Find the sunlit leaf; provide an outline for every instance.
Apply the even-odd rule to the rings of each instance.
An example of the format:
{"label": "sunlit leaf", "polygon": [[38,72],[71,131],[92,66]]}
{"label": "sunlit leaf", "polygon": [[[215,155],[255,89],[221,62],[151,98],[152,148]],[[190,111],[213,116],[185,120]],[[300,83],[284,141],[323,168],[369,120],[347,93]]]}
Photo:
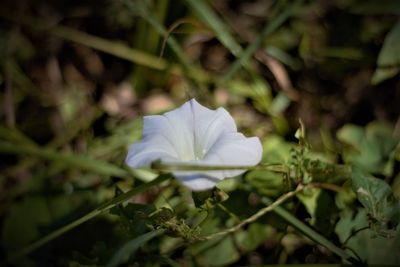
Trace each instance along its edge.
{"label": "sunlit leaf", "polygon": [[289,160],[291,156],[291,149],[295,147],[295,145],[285,141],[281,136],[275,135],[270,135],[265,138],[265,139],[263,143],[263,148],[264,162],[273,163],[285,162],[289,161]]}
{"label": "sunlit leaf", "polygon": [[386,182],[368,175],[356,168],[354,168],[352,178],[352,185],[354,192],[356,192],[358,199],[365,208],[370,218],[371,224],[378,235],[391,236],[400,222],[400,201],[394,197],[391,188]]}

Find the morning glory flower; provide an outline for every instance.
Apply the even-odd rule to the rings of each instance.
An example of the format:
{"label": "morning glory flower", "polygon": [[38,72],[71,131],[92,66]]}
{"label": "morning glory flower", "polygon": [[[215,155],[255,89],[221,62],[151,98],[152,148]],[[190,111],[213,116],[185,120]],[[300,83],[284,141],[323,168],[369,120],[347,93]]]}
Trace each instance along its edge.
{"label": "morning glory flower", "polygon": [[[262,154],[262,146],[258,137],[247,138],[242,134],[238,132],[235,122],[228,112],[222,107],[214,111],[199,104],[196,100],[192,99],[176,109],[161,115],[144,116],[142,139],[130,146],[126,160],[129,166],[135,168],[149,166],[153,161],[158,160],[165,164],[187,164],[199,166],[205,165],[210,166],[254,166],[260,162]],[[237,176],[246,170],[210,170],[182,171],[173,171],[174,176],[186,186],[195,191],[210,189],[217,183],[225,178]]]}

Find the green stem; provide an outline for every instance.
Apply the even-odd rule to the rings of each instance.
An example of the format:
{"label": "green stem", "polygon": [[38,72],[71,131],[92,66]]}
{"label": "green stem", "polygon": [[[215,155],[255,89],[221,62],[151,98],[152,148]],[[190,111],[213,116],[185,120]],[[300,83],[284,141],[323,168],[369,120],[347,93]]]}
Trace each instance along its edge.
{"label": "green stem", "polygon": [[[293,215],[281,207],[277,206],[274,210],[275,214],[276,213],[288,222],[298,230],[315,242],[320,244],[324,246],[334,253],[339,256],[347,263],[360,264],[360,262],[338,247],[330,241],[302,222]],[[271,205],[272,201],[267,197],[263,197],[262,202],[266,205]]]}
{"label": "green stem", "polygon": [[283,202],[292,197],[303,189],[304,187],[303,185],[299,184],[295,191],[292,191],[285,194],[280,197],[274,202],[270,204],[266,207],[260,210],[256,213],[250,217],[244,220],[238,224],[232,227],[222,231],[203,237],[206,240],[208,240],[223,236],[237,231],[243,227],[244,226],[255,221],[267,213],[273,210],[283,203]]}
{"label": "green stem", "polygon": [[170,163],[166,164],[159,161],[156,161],[152,163],[151,167],[153,170],[169,172],[172,171],[210,171],[233,170],[264,170],[282,173],[288,173],[289,171],[288,167],[282,164],[260,164],[256,166],[252,166],[248,165],[249,166],[241,165],[243,166],[225,165],[203,165],[197,164],[175,163]]}
{"label": "green stem", "polygon": [[11,255],[7,258],[7,262],[11,262],[25,255],[27,255],[51,241],[55,239],[65,233],[75,228],[85,222],[95,217],[101,213],[110,209],[128,200],[137,194],[143,192],[147,190],[151,187],[159,184],[165,181],[171,177],[170,175],[161,175],[153,181],[143,184],[133,189],[114,198],[100,206],[94,210],[74,221],[52,232],[38,240],[29,245],[21,250]]}

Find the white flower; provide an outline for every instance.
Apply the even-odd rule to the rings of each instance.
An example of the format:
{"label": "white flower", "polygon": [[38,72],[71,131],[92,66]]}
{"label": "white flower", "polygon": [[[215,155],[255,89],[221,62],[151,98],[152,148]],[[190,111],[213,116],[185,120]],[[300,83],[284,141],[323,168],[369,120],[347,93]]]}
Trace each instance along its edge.
{"label": "white flower", "polygon": [[[136,168],[150,165],[154,161],[159,159],[164,163],[173,163],[197,165],[234,166],[254,166],[260,162],[262,154],[262,147],[258,137],[246,138],[243,134],[238,133],[234,120],[223,107],[216,110],[211,110],[199,104],[196,100],[192,99],[176,109],[162,115],[144,116],[143,136],[140,141],[130,146],[126,161],[129,166]],[[246,170],[233,170],[213,171],[173,171],[174,176],[185,185],[195,191],[210,189],[218,182],[227,177],[232,177],[242,173]]]}

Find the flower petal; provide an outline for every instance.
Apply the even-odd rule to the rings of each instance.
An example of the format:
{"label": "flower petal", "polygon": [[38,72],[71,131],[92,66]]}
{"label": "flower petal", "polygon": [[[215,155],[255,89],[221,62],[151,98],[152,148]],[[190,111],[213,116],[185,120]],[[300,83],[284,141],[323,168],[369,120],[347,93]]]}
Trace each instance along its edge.
{"label": "flower petal", "polygon": [[143,126],[143,138],[150,138],[162,136],[170,145],[176,153],[177,158],[181,159],[185,159],[189,157],[193,157],[193,135],[185,124],[182,120],[174,119],[170,119],[166,116],[162,115],[154,115],[150,116],[145,116]]}
{"label": "flower petal", "polygon": [[[255,166],[261,161],[262,155],[262,146],[258,137],[254,137],[246,138],[242,133],[228,133],[219,137],[215,144],[210,149],[202,162],[203,164],[229,166]],[[209,175],[222,178],[236,176],[246,171],[244,170],[229,170],[217,172],[215,171],[210,172]]]}
{"label": "flower petal", "polygon": [[164,115],[170,122],[176,130],[180,132],[180,140],[188,146],[188,147],[184,154],[183,160],[188,160],[201,159],[220,136],[222,134],[230,132],[236,132],[237,130],[234,120],[224,108],[220,108],[216,110],[209,109],[201,105],[194,99],[192,99],[173,111],[165,113]]}
{"label": "flower petal", "polygon": [[158,159],[172,161],[179,159],[177,153],[175,149],[171,144],[164,136],[160,135],[155,136],[147,137],[136,143],[130,146],[126,160],[125,159],[126,164],[134,168],[142,167],[148,165],[152,162]]}
{"label": "flower petal", "polygon": [[220,108],[214,111],[205,108],[200,105],[196,102],[203,110],[198,108],[196,113],[195,136],[195,147],[197,150],[201,149],[201,151],[196,151],[200,158],[203,158],[204,156],[219,138],[222,135],[226,133],[232,133],[237,132],[237,128],[233,119],[230,115],[224,108]]}
{"label": "flower petal", "polygon": [[210,189],[214,187],[217,182],[219,182],[219,179],[203,174],[199,174],[183,175],[174,173],[175,177],[182,183],[189,188],[194,191],[200,191]]}
{"label": "flower petal", "polygon": [[165,113],[163,116],[167,121],[169,125],[171,133],[173,136],[173,140],[175,140],[180,159],[185,161],[194,159],[194,146],[193,137],[194,139],[193,130],[193,117],[189,103],[190,102],[186,102],[185,104],[178,108],[172,111]]}

